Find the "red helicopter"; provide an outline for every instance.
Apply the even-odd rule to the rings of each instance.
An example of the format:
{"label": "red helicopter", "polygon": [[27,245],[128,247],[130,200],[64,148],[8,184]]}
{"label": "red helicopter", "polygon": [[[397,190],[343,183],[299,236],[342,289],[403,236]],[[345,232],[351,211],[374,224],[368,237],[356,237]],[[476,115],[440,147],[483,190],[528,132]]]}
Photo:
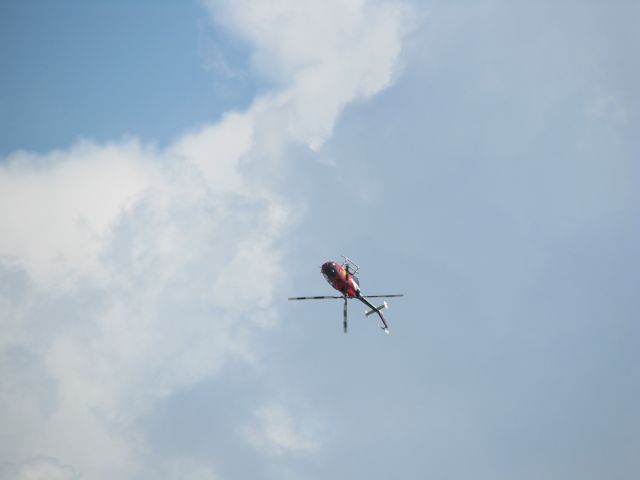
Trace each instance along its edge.
{"label": "red helicopter", "polygon": [[289,297],[288,300],[344,299],[343,320],[343,325],[344,333],[347,333],[347,301],[354,298],[359,300],[371,309],[365,312],[366,316],[376,313],[379,317],[381,321],[381,328],[388,334],[390,333],[388,325],[382,313],[388,306],[386,300],[382,305],[375,307],[367,298],[381,298],[402,297],[404,294],[372,295],[365,296],[361,294],[358,278],[354,275],[359,271],[359,266],[347,257],[343,255],[344,261],[341,265],[333,261],[326,261],[321,267],[321,272],[329,284],[335,289],[343,294],[339,296],[320,296],[298,297]]}

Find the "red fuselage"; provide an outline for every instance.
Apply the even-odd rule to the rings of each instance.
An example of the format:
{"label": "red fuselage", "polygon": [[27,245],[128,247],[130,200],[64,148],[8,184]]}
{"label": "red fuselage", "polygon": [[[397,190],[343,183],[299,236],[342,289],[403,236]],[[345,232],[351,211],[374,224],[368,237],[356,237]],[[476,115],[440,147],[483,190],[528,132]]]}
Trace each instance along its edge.
{"label": "red fuselage", "polygon": [[353,274],[347,272],[343,266],[336,262],[328,261],[321,266],[321,272],[329,284],[343,295],[345,294],[349,297],[357,297],[360,295],[360,291],[358,279]]}

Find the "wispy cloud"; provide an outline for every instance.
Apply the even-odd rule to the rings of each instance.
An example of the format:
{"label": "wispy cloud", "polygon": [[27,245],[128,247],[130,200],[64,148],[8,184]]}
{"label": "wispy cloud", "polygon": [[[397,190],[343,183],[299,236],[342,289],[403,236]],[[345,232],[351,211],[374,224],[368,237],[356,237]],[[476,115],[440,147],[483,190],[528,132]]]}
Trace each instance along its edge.
{"label": "wispy cloud", "polygon": [[598,88],[592,96],[588,100],[585,109],[586,117],[595,122],[600,122],[614,126],[621,126],[626,124],[629,120],[631,115],[629,109],[625,107],[625,103],[619,94],[617,95],[612,92],[605,92],[602,88]]}
{"label": "wispy cloud", "polygon": [[242,434],[249,443],[261,452],[270,455],[282,456],[290,454],[300,454],[311,453],[319,449],[321,445],[318,439],[320,432],[320,422],[316,419],[305,416],[298,420],[281,404],[272,403],[255,410],[252,424],[245,426],[242,430]]}
{"label": "wispy cloud", "polygon": [[0,479],[9,480],[79,480],[82,476],[70,466],[61,464],[58,460],[50,457],[42,456],[37,457],[29,458],[17,464],[7,464],[0,467]]}

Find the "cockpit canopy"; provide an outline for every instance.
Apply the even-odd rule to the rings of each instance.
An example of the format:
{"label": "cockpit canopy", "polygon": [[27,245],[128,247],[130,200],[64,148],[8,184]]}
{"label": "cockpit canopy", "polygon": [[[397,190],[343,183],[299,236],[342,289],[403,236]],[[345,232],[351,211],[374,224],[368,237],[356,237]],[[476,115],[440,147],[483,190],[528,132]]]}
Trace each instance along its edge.
{"label": "cockpit canopy", "polygon": [[321,266],[321,271],[323,275],[328,282],[332,282],[338,274],[338,270],[335,262],[326,262]]}

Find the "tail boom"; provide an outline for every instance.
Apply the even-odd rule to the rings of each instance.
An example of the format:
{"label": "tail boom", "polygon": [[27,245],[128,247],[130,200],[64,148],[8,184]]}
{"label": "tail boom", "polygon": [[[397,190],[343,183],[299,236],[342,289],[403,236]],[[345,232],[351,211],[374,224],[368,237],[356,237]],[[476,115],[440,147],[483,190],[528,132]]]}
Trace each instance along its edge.
{"label": "tail boom", "polygon": [[388,325],[381,311],[382,310],[389,307],[388,306],[385,301],[382,306],[376,307],[363,296],[359,295],[355,298],[357,298],[371,309],[370,311],[366,312],[367,317],[368,316],[374,313],[377,313],[380,319],[382,324],[381,328],[388,334],[390,333]]}

